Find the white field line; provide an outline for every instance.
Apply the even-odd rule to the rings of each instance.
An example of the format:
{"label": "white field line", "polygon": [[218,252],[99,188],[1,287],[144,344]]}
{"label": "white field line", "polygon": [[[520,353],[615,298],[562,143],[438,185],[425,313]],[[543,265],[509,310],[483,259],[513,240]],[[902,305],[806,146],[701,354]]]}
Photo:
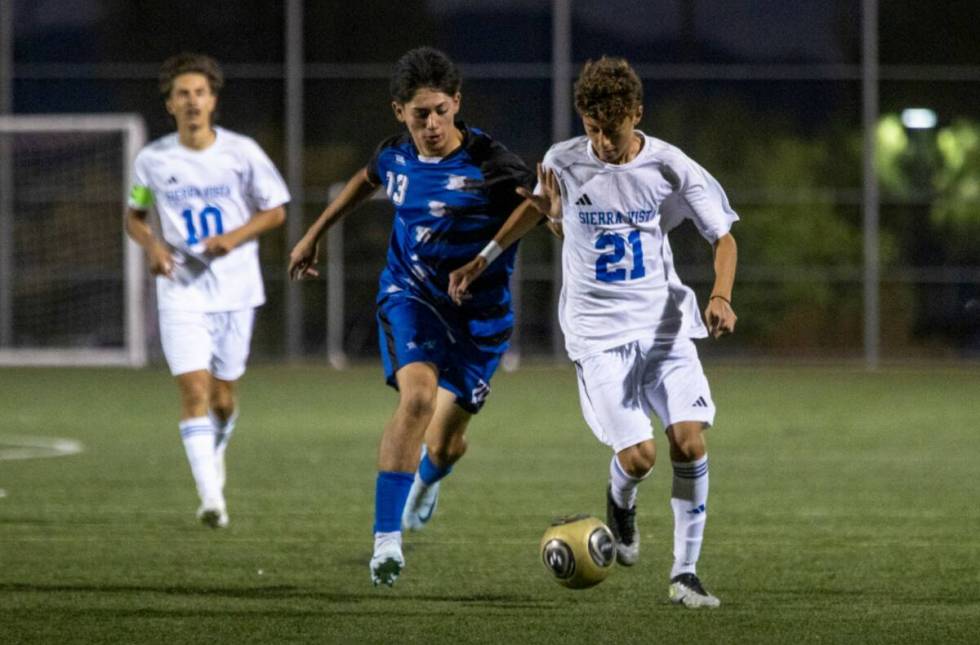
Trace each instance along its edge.
{"label": "white field line", "polygon": [[84,450],[83,444],[77,440],[53,437],[0,435],[0,461],[7,461],[40,458],[62,457],[80,453]]}

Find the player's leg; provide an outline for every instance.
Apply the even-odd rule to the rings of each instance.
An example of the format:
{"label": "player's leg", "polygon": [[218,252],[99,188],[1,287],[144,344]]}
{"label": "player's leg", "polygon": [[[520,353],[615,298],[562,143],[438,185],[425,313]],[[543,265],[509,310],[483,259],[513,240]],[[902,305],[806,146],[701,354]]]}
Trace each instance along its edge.
{"label": "player's leg", "polygon": [[212,385],[209,415],[215,428],[214,458],[220,484],[223,490],[226,481],[225,462],[225,452],[235,428],[238,416],[236,393],[236,381],[229,381],[216,378],[212,378]]}
{"label": "player's leg", "polygon": [[401,522],[405,505],[419,460],[419,447],[436,408],[438,384],[438,365],[444,360],[447,342],[446,328],[437,313],[426,304],[414,299],[393,294],[379,303],[378,314],[380,348],[387,382],[399,391],[398,407],[385,428],[379,445],[375,500],[374,553],[369,565],[373,583],[392,586],[405,563],[401,547]]}
{"label": "player's leg", "polygon": [[607,523],[616,538],[617,548],[617,560],[621,565],[628,566],[635,564],[639,556],[640,536],[636,526],[636,501],[639,485],[652,471],[655,460],[655,444],[651,438],[623,449],[614,454],[610,462],[610,473],[606,504]]}
{"label": "player's leg", "polygon": [[372,580],[375,585],[393,585],[405,563],[401,547],[401,524],[404,508],[411,488],[418,459],[418,448],[435,410],[437,383],[436,367],[429,363],[416,362],[408,364],[398,370],[396,377],[399,393],[399,401],[395,412],[385,427],[379,447],[375,498],[374,551],[370,564]]}
{"label": "player's leg", "polygon": [[597,438],[613,449],[606,492],[607,510],[607,522],[616,539],[617,561],[626,566],[634,564],[639,557],[640,535],[636,525],[636,497],[639,483],[648,476],[654,464],[655,454],[650,421],[638,397],[637,367],[641,366],[642,352],[639,343],[631,343],[582,359],[576,363],[581,407],[583,416]]}
{"label": "player's leg", "polygon": [[212,526],[220,526],[225,506],[213,460],[215,429],[208,415],[211,375],[209,371],[212,349],[211,337],[206,314],[162,310],[160,314],[160,331],[163,350],[172,374],[176,378],[181,397],[180,430],[182,440],[201,503],[198,512],[199,519]]}
{"label": "player's leg", "polygon": [[709,482],[707,453],[703,431],[713,423],[715,410],[710,391],[693,343],[686,339],[669,348],[664,348],[658,358],[660,384],[657,408],[665,425],[673,470],[671,502],[674,518],[674,561],[670,575],[669,595],[673,602],[692,608],[703,607],[717,607],[721,602],[705,590],[696,573],[696,566],[700,555],[707,515]]}
{"label": "player's leg", "polygon": [[420,530],[431,518],[437,506],[439,490],[439,482],[451,472],[453,466],[464,454],[467,446],[465,432],[472,414],[457,405],[455,393],[440,387],[437,394],[436,407],[431,421],[425,431],[425,441],[420,461],[403,511],[402,527],[411,530]]}
{"label": "player's leg", "polygon": [[222,489],[225,483],[225,452],[234,431],[238,417],[237,382],[245,372],[254,325],[255,308],[211,314],[214,351],[212,358],[211,371],[213,375],[209,414],[216,429],[214,449],[215,463]]}

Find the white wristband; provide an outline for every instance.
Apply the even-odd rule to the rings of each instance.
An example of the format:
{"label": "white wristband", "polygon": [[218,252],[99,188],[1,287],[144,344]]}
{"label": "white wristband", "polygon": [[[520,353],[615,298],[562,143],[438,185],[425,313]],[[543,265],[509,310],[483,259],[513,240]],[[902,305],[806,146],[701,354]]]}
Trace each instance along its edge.
{"label": "white wristband", "polygon": [[486,260],[487,265],[491,264],[502,252],[502,248],[495,240],[491,240],[483,249],[478,255]]}

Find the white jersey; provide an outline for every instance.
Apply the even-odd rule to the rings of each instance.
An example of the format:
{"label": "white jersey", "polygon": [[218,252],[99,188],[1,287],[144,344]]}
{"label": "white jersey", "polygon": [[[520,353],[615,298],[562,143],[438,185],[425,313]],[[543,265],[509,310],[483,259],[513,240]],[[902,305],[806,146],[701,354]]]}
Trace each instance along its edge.
{"label": "white jersey", "polygon": [[653,338],[657,342],[679,337],[702,338],[708,335],[693,291],[682,283],[675,270],[667,233],[685,219],[691,219],[703,237],[712,243],[729,232],[731,225],[738,219],[718,181],[676,147],[638,132],[644,145],[633,161],[619,165],[606,163],[597,158],[585,135],[553,145],[547,153],[542,164],[556,173],[561,189],[564,242],[562,252],[563,281],[559,306],[559,317],[569,357],[574,360],[637,340]]}
{"label": "white jersey", "polygon": [[216,140],[205,150],[193,150],[180,144],[176,133],[165,136],[144,147],[136,157],[129,207],[146,211],[153,203],[159,216],[163,238],[172,251],[175,266],[173,278],[157,276],[157,296],[159,309],[204,312],[232,311],[256,307],[266,302],[260,269],[257,239],[249,240],[221,258],[204,255],[201,241],[207,237],[229,232],[246,224],[255,213],[285,204],[291,198],[286,185],[272,162],[253,139],[222,128],[215,128]]}

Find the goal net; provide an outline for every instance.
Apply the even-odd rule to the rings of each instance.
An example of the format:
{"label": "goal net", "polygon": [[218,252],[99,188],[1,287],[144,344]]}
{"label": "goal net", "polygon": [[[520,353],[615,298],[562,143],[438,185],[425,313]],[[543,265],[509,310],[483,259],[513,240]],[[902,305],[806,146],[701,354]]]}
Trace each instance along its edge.
{"label": "goal net", "polygon": [[145,127],[139,115],[80,115],[0,116],[0,365],[143,365],[146,361],[143,258],[138,247],[126,239],[122,219],[134,156],[145,142]]}

